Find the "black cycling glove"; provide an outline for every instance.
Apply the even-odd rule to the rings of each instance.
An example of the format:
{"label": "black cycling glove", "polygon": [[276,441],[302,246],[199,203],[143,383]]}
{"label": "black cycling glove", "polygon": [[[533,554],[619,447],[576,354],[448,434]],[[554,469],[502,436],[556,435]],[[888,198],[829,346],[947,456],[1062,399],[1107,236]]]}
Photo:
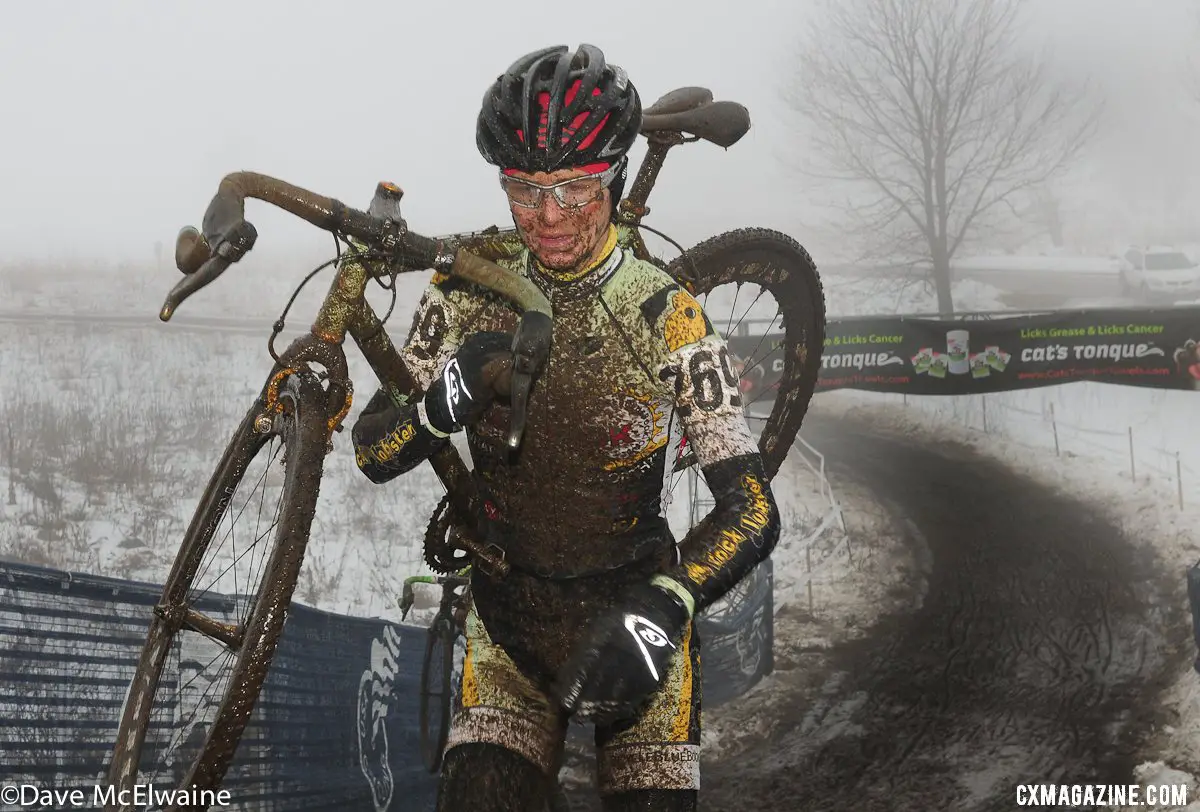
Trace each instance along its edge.
{"label": "black cycling glove", "polygon": [[666,576],[657,576],[649,582],[633,587],[612,611],[597,619],[573,652],[559,674],[555,689],[563,711],[581,720],[603,726],[633,720],[640,714],[664,680],[692,616],[694,602],[684,586]]}
{"label": "black cycling glove", "polygon": [[424,397],[424,408],[426,420],[431,427],[442,434],[451,434],[476,421],[496,396],[495,382],[498,375],[511,365],[513,334],[500,332],[479,332],[468,336],[443,370],[442,374],[431,383]]}

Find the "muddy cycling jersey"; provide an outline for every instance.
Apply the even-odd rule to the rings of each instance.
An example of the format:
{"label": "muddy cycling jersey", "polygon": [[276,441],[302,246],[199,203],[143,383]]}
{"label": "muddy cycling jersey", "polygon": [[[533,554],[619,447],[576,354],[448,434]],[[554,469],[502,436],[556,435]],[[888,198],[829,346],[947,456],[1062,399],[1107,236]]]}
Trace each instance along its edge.
{"label": "muddy cycling jersey", "polygon": [[[675,547],[661,512],[672,465],[686,449],[695,454],[717,503],[709,520],[696,527],[680,546],[680,559],[669,563],[664,571],[688,587],[698,612],[723,594],[769,553],[778,535],[777,513],[756,445],[745,420],[738,384],[724,342],[695,298],[658,267],[637,259],[618,245],[616,228],[611,228],[601,260],[582,272],[566,274],[545,270],[525,250],[498,263],[533,280],[550,300],[554,315],[553,343],[546,367],[535,382],[528,404],[527,425],[520,453],[511,458],[504,443],[510,409],[498,401],[466,433],[491,533],[515,570],[547,579],[589,578],[652,558],[659,561]],[[504,299],[464,281],[436,274],[419,304],[402,356],[422,391],[439,375],[465,335],[478,331],[515,331],[520,315]],[[414,467],[447,439],[429,432],[414,404],[396,408],[378,395],[353,430],[358,465],[373,481],[382,482]]]}

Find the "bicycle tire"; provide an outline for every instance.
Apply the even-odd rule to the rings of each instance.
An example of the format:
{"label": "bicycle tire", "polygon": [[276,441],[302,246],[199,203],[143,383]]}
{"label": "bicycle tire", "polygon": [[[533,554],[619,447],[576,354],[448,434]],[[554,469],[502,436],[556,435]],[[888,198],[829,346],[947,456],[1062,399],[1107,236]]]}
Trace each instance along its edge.
{"label": "bicycle tire", "polygon": [[666,265],[665,271],[681,284],[689,286],[694,295],[706,294],[722,284],[741,283],[755,284],[771,292],[783,316],[783,370],[775,403],[759,438],[759,447],[767,477],[774,477],[796,438],[816,387],[825,340],[825,299],[819,275],[810,255],[796,240],[781,232],[760,228],[744,228],[719,234],[692,247]]}
{"label": "bicycle tire", "polygon": [[249,617],[242,627],[241,643],[228,683],[205,740],[179,787],[217,790],[230,765],[270,667],[299,574],[314,515],[326,451],[328,418],[324,391],[311,372],[291,374],[280,388],[280,402],[285,404],[279,433],[263,434],[256,430],[256,419],[265,409],[262,395],[250,409],[234,433],[199,502],[157,605],[121,715],[109,772],[109,782],[119,790],[135,785],[155,696],[172,640],[182,630],[178,621],[169,621],[158,609],[166,606],[168,614],[186,610],[188,591],[217,528],[232,503],[233,494],[249,465],[273,435],[283,437],[285,470],[280,517]]}
{"label": "bicycle tire", "polygon": [[[430,773],[437,773],[440,769],[443,753],[448,737],[452,711],[451,683],[453,676],[453,662],[456,633],[448,618],[440,614],[429,628],[421,676],[419,717],[420,739],[423,762]],[[431,674],[435,666],[440,666],[441,670],[437,686],[431,685]],[[431,725],[431,715],[436,712],[440,713],[436,723]],[[434,693],[435,686],[441,693]],[[434,696],[438,697],[437,702],[432,701]]]}

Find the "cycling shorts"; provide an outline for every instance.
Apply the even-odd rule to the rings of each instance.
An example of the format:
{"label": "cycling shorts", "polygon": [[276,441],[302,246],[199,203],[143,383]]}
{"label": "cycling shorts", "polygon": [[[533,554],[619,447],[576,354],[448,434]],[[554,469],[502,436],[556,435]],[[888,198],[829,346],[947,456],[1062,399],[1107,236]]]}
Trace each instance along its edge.
{"label": "cycling shorts", "polygon": [[[645,789],[699,790],[700,710],[701,685],[700,646],[689,625],[665,680],[635,724],[620,730],[598,726],[595,731],[598,791],[602,795]],[[526,758],[548,774],[554,773],[561,761],[568,722],[546,691],[518,669],[504,649],[492,641],[472,605],[466,620],[466,648],[458,706],[454,714],[446,750],[465,743],[487,743],[501,746]]]}

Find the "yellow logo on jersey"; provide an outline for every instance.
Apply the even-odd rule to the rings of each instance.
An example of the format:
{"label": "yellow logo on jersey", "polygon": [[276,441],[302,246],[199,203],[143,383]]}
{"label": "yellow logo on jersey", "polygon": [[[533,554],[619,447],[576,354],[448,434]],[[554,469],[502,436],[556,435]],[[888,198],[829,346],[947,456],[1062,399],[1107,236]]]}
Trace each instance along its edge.
{"label": "yellow logo on jersey", "polygon": [[674,293],[671,299],[671,311],[666,317],[664,327],[664,335],[669,351],[673,352],[679,348],[698,341],[705,337],[709,331],[700,304],[691,294],[681,289]]}

